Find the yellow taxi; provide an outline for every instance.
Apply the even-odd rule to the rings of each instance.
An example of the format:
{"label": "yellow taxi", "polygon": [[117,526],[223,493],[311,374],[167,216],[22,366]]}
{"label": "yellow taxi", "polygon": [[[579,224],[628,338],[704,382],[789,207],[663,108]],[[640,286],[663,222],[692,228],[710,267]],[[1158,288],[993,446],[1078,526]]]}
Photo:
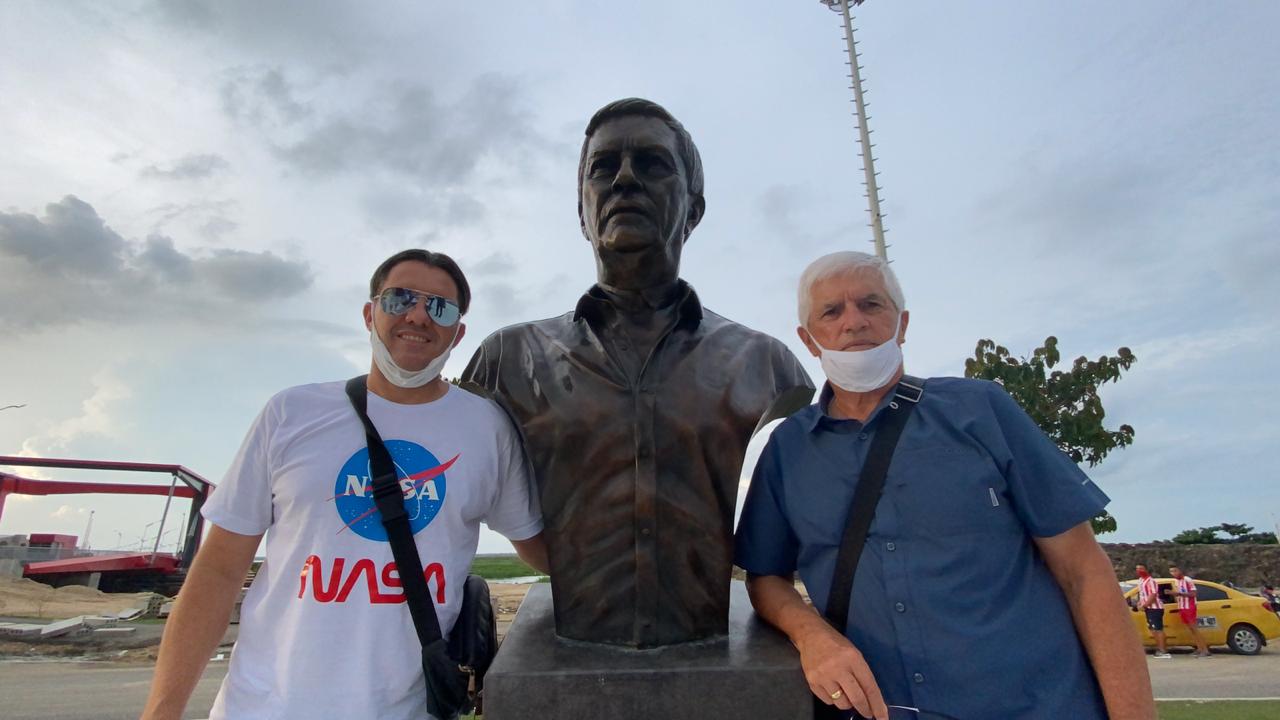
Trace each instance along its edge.
{"label": "yellow taxi", "polygon": [[[1207,645],[1226,645],[1236,654],[1257,655],[1269,640],[1280,638],[1280,620],[1270,603],[1261,598],[1212,582],[1195,580],[1197,595],[1197,626]],[[1175,581],[1168,578],[1156,578],[1165,609],[1164,626],[1167,646],[1195,646],[1194,640],[1179,617],[1176,598],[1170,593]],[[1155,643],[1146,623],[1145,614],[1137,609],[1139,580],[1121,581],[1120,586],[1133,612],[1133,620],[1146,646],[1153,647]]]}

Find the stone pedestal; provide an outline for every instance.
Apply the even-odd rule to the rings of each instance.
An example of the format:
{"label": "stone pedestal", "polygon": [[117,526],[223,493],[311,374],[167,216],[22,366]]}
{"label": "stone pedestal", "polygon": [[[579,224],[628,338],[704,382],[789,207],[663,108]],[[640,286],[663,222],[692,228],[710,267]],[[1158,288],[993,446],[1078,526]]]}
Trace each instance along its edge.
{"label": "stone pedestal", "polygon": [[745,720],[812,720],[812,704],[797,653],[786,637],[754,615],[743,582],[732,583],[728,638],[645,650],[638,650],[559,639],[555,637],[551,589],[546,583],[533,586],[521,606],[485,679],[484,720],[527,720],[531,718],[565,720]]}

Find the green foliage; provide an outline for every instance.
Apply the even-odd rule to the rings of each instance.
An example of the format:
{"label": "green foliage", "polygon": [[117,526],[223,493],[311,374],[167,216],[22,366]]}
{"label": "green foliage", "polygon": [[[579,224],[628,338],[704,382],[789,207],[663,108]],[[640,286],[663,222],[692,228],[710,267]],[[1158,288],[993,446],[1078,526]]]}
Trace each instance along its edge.
{"label": "green foliage", "polygon": [[480,555],[475,557],[469,572],[490,580],[536,576],[541,575],[541,573],[525,563],[517,555],[510,554],[506,555]]}
{"label": "green foliage", "polygon": [[1253,527],[1245,524],[1223,523],[1217,526],[1209,526],[1182,531],[1173,537],[1172,542],[1182,544],[1277,544],[1278,540],[1275,534],[1267,532],[1255,532]]}
{"label": "green foliage", "polygon": [[1217,534],[1216,528],[1208,527],[1204,528],[1184,530],[1173,537],[1172,542],[1179,544],[1220,544],[1224,542]]}
{"label": "green foliage", "polygon": [[[1011,396],[1055,443],[1076,462],[1086,462],[1091,467],[1096,466],[1114,449],[1131,445],[1135,429],[1124,423],[1115,431],[1103,427],[1105,412],[1097,390],[1101,385],[1119,380],[1123,371],[1129,369],[1136,358],[1128,347],[1121,347],[1115,356],[1103,356],[1093,361],[1081,356],[1074,361],[1069,370],[1054,369],[1061,360],[1056,337],[1051,336],[1028,357],[1018,358],[988,338],[978,341],[974,356],[965,361],[965,377],[999,381]],[[1104,533],[1116,530],[1116,520],[1104,511],[1092,520],[1095,533]]]}

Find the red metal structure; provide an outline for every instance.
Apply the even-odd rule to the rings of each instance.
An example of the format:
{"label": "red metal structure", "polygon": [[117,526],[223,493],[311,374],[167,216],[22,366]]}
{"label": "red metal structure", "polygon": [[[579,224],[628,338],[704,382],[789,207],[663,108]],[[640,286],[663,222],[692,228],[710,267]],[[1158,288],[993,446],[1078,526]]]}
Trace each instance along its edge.
{"label": "red metal structure", "polygon": [[153,495],[191,499],[192,503],[183,536],[182,549],[179,557],[158,553],[159,537],[170,506],[166,503],[157,537],[157,549],[149,553],[118,554],[109,556],[88,556],[29,563],[24,573],[28,576],[62,577],[86,573],[139,573],[167,575],[189,567],[202,538],[203,522],[200,510],[215,485],[182,465],[6,456],[0,456],[0,466],[17,466],[168,474],[172,479],[168,486],[160,485],[48,480],[26,478],[0,471],[0,517],[3,512],[5,498],[11,494],[42,495],[77,494],[108,494]]}

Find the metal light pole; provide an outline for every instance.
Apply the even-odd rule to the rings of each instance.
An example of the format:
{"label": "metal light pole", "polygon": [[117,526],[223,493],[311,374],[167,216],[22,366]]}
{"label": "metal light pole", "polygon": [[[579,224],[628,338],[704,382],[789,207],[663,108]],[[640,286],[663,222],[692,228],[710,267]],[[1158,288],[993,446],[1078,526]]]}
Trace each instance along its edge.
{"label": "metal light pole", "polygon": [[[886,246],[884,238],[883,217],[880,206],[879,192],[874,165],[868,120],[854,33],[849,5],[849,0],[819,0],[825,5],[843,16],[852,90],[854,94],[855,114],[858,124],[860,144],[870,216],[876,255],[883,259],[887,259]],[[864,0],[853,0],[852,4],[860,5]]]}
{"label": "metal light pole", "polygon": [[91,510],[81,543],[81,549],[87,551],[91,550],[90,541],[90,535],[93,523],[93,518],[96,510]]}
{"label": "metal light pole", "polygon": [[140,536],[140,542],[139,540],[138,550],[142,551],[145,547],[148,530],[153,526],[157,525],[161,521],[154,521],[156,522],[149,523],[145,525]]}

